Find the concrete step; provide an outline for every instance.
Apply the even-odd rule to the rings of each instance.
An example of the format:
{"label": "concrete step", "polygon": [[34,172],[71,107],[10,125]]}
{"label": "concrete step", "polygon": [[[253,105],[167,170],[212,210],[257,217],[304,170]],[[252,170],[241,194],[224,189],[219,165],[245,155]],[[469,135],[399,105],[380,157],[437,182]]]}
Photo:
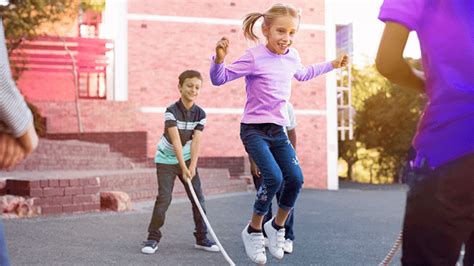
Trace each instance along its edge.
{"label": "concrete step", "polygon": [[105,156],[87,155],[64,155],[62,156],[58,154],[53,155],[43,154],[38,154],[38,153],[28,158],[19,165],[15,167],[15,171],[31,171],[35,170],[39,171],[54,170],[86,170],[115,169],[131,169],[135,167],[131,159],[124,157],[117,153],[109,153]]}
{"label": "concrete step", "polygon": [[106,155],[110,153],[110,149],[109,145],[82,141],[74,140],[52,140],[41,138],[38,147],[34,153],[49,154],[47,155],[62,154],[85,155],[89,155],[93,154],[97,156],[101,156]]}

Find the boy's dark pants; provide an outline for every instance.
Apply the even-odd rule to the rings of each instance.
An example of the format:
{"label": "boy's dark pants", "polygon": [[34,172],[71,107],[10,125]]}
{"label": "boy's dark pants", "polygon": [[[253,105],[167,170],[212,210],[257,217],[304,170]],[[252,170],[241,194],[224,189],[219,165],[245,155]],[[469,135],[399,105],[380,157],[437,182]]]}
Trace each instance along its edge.
{"label": "boy's dark pants", "polygon": [[[195,226],[195,230],[194,234],[197,240],[205,238],[207,233],[207,227],[192,197],[191,191],[189,189],[182,176],[181,168],[177,165],[170,165],[157,163],[158,195],[155,202],[152,218],[148,230],[149,233],[148,240],[155,240],[159,242],[162,236],[160,229],[164,224],[166,212],[171,202],[175,178],[177,175],[183,184],[188,197],[192,204],[192,209]],[[200,203],[205,212],[204,197],[201,188],[200,178],[197,169],[196,172],[196,176],[191,181],[193,188]],[[190,160],[185,162],[189,167]]]}
{"label": "boy's dark pants", "polygon": [[460,253],[461,246],[467,240],[474,228],[474,153],[441,166],[432,171],[427,168],[417,174],[420,178],[416,181],[408,192],[403,229],[404,230],[402,264],[407,265],[455,265]]}

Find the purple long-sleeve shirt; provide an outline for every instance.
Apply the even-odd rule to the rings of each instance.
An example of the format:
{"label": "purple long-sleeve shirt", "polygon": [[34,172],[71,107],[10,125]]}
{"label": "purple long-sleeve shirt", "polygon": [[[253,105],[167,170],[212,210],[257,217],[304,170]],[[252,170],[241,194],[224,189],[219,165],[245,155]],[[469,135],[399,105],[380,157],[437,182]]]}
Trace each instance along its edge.
{"label": "purple long-sleeve shirt", "polygon": [[381,8],[379,17],[383,22],[390,21],[399,23],[416,32],[419,39],[422,53],[422,59],[426,80],[426,91],[429,101],[420,122],[413,144],[417,151],[417,158],[426,158],[431,167],[436,167],[466,155],[474,153],[474,72],[473,68],[474,56],[474,2],[470,0],[453,1],[437,0],[385,0]]}
{"label": "purple long-sleeve shirt", "polygon": [[333,70],[332,62],[310,65],[306,67],[302,65],[298,52],[291,47],[286,54],[281,55],[275,54],[268,50],[265,45],[259,45],[249,49],[238,59],[230,65],[216,64],[213,57],[210,72],[211,81],[213,85],[219,86],[236,79],[245,76],[247,98],[241,122],[249,124],[272,123],[283,126],[288,126],[288,120],[285,107],[291,95],[291,82],[294,77],[300,81],[306,81]]}

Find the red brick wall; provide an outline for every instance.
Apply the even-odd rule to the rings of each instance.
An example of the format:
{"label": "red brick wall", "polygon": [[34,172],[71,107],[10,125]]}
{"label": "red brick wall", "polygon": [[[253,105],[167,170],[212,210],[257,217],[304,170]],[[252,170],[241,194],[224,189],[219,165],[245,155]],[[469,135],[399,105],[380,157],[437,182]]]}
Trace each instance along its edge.
{"label": "red brick wall", "polygon": [[[129,21],[129,85],[130,99],[145,106],[157,106],[164,107],[175,101],[179,96],[176,86],[179,73],[186,69],[191,68],[201,71],[204,76],[204,85],[197,102],[202,108],[243,108],[245,101],[245,86],[243,78],[218,88],[212,86],[209,79],[210,58],[213,54],[216,41],[222,36],[230,38],[231,46],[226,62],[237,59],[249,45],[244,39],[239,26],[195,24],[170,22],[144,21]],[[239,19],[249,12],[263,11],[270,6],[270,1],[150,1],[140,1],[136,0],[129,3],[129,13],[176,16]],[[326,122],[324,116],[297,115],[299,144],[298,153],[306,180],[305,187],[325,188],[327,176],[326,149]],[[239,137],[240,114],[208,114],[208,122],[204,132],[201,152],[202,156],[243,156],[245,153]],[[309,82],[301,83],[295,81],[291,100],[296,109],[313,109],[322,110],[326,109],[325,98],[325,79],[322,77]],[[299,51],[304,64],[325,61],[324,32],[312,30],[301,30],[294,45]],[[302,9],[302,23],[322,24],[324,20],[324,1],[289,1]],[[145,116],[153,121],[153,125],[148,124],[145,130],[149,131],[149,147],[154,147],[163,130],[162,114],[146,114]],[[153,148],[148,154],[153,155]]]}
{"label": "red brick wall", "polygon": [[[147,156],[153,157],[156,145],[163,130],[163,113],[141,113],[139,107],[165,107],[178,99],[177,77],[183,70],[192,68],[201,71],[204,77],[204,85],[197,103],[204,108],[243,108],[245,101],[245,87],[243,78],[218,88],[212,86],[209,79],[210,58],[213,54],[216,41],[225,35],[231,40],[231,48],[226,62],[230,62],[240,56],[250,44],[244,40],[239,26],[128,20],[128,61],[129,77],[128,88],[129,100],[125,102],[86,100],[80,101],[85,132],[118,131],[148,131]],[[248,12],[263,11],[271,5],[273,1],[259,1],[241,0],[227,1],[205,0],[129,0],[128,13],[173,16],[234,19],[240,19]],[[71,85],[68,85],[67,77],[40,75],[31,77],[29,82],[19,81],[20,86],[26,95],[38,106],[48,120],[48,131],[54,133],[77,132],[77,121]],[[326,116],[302,115],[297,114],[298,126],[298,153],[305,176],[305,187],[325,188],[327,179],[326,144]],[[246,155],[239,137],[240,114],[222,114],[208,113],[208,125],[205,130],[201,155],[206,157],[221,156],[242,156]],[[291,100],[296,109],[326,110],[325,78],[321,77],[312,81],[304,83],[294,82],[293,91]],[[304,64],[315,63],[325,60],[325,36],[323,31],[301,29],[294,46],[298,49]],[[302,9],[302,24],[324,24],[324,0],[304,1],[304,0],[289,1]],[[32,79],[42,82],[32,84]]]}
{"label": "red brick wall", "polygon": [[[100,132],[104,131],[108,132],[113,131],[138,131],[141,129],[136,126],[136,122],[138,114],[134,104],[130,102],[118,102],[99,100],[79,100],[79,105],[84,132]],[[79,132],[76,108],[74,101],[63,102],[53,101],[45,101],[37,102],[33,101],[40,111],[42,115],[47,118],[47,127],[48,133],[75,133]]]}
{"label": "red brick wall", "polygon": [[74,78],[72,73],[63,72],[61,73],[47,73],[39,72],[25,71],[21,74],[21,78],[18,80],[17,85],[23,94],[26,95],[27,99],[33,102],[53,101],[56,102],[69,102],[74,101]]}

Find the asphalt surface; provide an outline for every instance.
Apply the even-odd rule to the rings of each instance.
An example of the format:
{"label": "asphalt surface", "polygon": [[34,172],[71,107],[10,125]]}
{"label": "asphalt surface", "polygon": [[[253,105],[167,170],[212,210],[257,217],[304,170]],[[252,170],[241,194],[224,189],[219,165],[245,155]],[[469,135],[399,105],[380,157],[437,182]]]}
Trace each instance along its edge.
{"label": "asphalt surface", "polygon": [[[33,218],[4,220],[6,233],[12,265],[228,265],[221,253],[211,253],[194,249],[193,224],[190,204],[187,199],[175,199],[168,210],[162,238],[157,253],[150,255],[140,254],[141,244],[146,237],[146,230],[150,219],[153,202],[146,202],[134,205],[134,210],[122,213],[108,212]],[[339,191],[303,190],[297,203],[294,229],[296,237],[293,254],[286,255],[282,260],[275,260],[267,251],[268,265],[378,265],[386,255],[400,232],[405,199],[406,186],[396,185],[379,187],[362,185],[344,184]],[[254,195],[253,191],[207,197],[206,205],[209,219],[220,241],[236,265],[253,265],[246,255],[241,240],[240,234],[250,217]],[[395,258],[393,265],[399,265],[400,251]]]}

